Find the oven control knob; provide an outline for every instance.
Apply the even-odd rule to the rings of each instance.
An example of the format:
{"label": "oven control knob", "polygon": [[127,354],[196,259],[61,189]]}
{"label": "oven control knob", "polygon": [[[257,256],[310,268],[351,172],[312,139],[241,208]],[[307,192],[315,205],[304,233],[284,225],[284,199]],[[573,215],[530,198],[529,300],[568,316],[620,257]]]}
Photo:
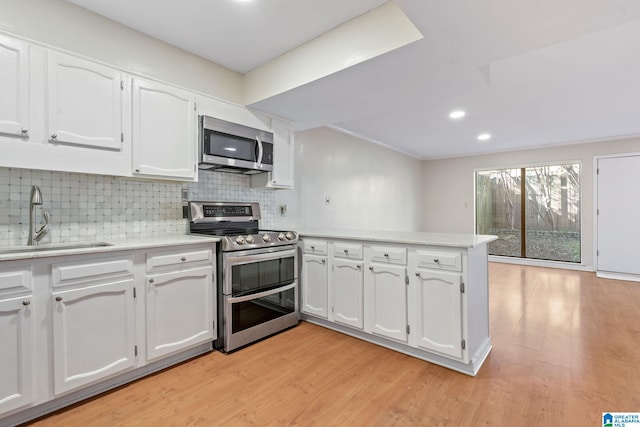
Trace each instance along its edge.
{"label": "oven control knob", "polygon": [[254,242],[254,237],[252,235],[248,235],[245,240],[246,240],[246,242],[250,244]]}
{"label": "oven control knob", "polygon": [[284,233],[279,233],[278,237],[278,241],[279,240],[281,241],[286,239],[286,237]]}
{"label": "oven control knob", "polygon": [[264,234],[262,237],[262,238],[264,242],[268,242],[272,239],[271,238],[269,234]]}
{"label": "oven control knob", "polygon": [[235,240],[236,243],[240,245],[244,244],[245,242],[245,238],[241,236],[238,236]]}
{"label": "oven control knob", "polygon": [[289,240],[293,240],[295,237],[293,233],[289,232],[287,232],[286,235],[286,239]]}

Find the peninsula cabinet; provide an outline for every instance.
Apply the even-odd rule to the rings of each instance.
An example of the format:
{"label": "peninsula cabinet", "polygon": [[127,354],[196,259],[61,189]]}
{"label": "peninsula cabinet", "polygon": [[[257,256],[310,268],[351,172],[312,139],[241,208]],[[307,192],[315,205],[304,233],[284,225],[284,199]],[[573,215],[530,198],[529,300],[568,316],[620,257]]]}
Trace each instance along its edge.
{"label": "peninsula cabinet", "polygon": [[[372,238],[363,231],[300,230],[303,259],[301,279],[303,306],[302,319],[474,376],[491,350],[491,341],[489,336],[487,246],[496,236],[372,232]],[[330,312],[309,308],[309,290],[311,286],[318,295],[328,294],[331,304]],[[329,255],[324,263],[330,265],[327,279],[321,274],[322,270],[309,268],[308,263],[324,259],[324,255],[312,254],[319,249]]]}
{"label": "peninsula cabinet", "polygon": [[212,342],[216,338],[215,253],[214,239],[194,239],[188,235],[147,247],[144,243],[128,242],[118,245],[87,250],[22,252],[11,255],[0,254],[0,407],[0,425],[16,425],[212,350]]}

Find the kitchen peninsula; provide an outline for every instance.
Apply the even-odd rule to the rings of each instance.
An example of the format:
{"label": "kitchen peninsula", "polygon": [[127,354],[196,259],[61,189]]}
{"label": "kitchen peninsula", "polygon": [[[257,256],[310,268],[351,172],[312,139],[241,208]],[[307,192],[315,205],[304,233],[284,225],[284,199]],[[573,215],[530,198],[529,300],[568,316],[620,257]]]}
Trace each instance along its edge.
{"label": "kitchen peninsula", "polygon": [[487,244],[498,237],[486,235],[427,233],[303,228],[299,230],[301,257],[301,307],[302,319],[470,375],[476,375],[492,347],[489,334]]}

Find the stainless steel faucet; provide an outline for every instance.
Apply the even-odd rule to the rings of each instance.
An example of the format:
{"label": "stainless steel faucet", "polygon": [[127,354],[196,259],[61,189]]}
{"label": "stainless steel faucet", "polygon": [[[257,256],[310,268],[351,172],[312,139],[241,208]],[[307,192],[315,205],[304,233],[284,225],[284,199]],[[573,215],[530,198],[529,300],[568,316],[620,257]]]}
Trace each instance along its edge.
{"label": "stainless steel faucet", "polygon": [[35,231],[35,206],[43,203],[41,191],[40,191],[39,187],[34,185],[31,190],[30,201],[29,235],[27,245],[37,245],[49,231],[48,223],[49,225],[49,214],[47,211],[43,211],[43,215],[45,219],[45,223],[39,230]]}

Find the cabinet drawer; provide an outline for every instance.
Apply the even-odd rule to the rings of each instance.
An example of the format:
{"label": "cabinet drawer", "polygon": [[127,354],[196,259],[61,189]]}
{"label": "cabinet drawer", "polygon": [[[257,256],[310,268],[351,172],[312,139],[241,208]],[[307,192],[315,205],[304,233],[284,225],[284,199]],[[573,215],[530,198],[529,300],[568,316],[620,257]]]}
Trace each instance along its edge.
{"label": "cabinet drawer", "polygon": [[6,269],[0,270],[0,294],[8,293],[28,291],[32,289],[31,280],[31,270],[29,266],[24,266],[24,267],[13,269]]}
{"label": "cabinet drawer", "polygon": [[328,255],[327,243],[326,241],[309,239],[303,239],[303,252],[308,253],[320,255]]}
{"label": "cabinet drawer", "polygon": [[455,271],[462,271],[462,255],[460,252],[440,250],[417,250],[417,266],[435,269]]}
{"label": "cabinet drawer", "polygon": [[371,260],[377,262],[406,265],[407,257],[407,252],[406,248],[387,247],[381,246],[371,246],[372,254]]}
{"label": "cabinet drawer", "polygon": [[56,287],[80,282],[97,281],[103,280],[108,278],[133,276],[134,272],[132,256],[109,258],[95,258],[82,261],[75,261],[57,264],[52,265],[52,286]]}
{"label": "cabinet drawer", "polygon": [[182,267],[192,263],[213,263],[213,255],[211,249],[199,249],[197,250],[186,250],[167,253],[151,253],[147,254],[147,259],[146,264],[147,272],[150,272],[167,267],[175,266]]}
{"label": "cabinet drawer", "polygon": [[341,243],[334,243],[333,248],[333,256],[336,257],[353,259],[357,259],[361,260],[363,256],[363,248],[362,244],[345,243],[339,242]]}

